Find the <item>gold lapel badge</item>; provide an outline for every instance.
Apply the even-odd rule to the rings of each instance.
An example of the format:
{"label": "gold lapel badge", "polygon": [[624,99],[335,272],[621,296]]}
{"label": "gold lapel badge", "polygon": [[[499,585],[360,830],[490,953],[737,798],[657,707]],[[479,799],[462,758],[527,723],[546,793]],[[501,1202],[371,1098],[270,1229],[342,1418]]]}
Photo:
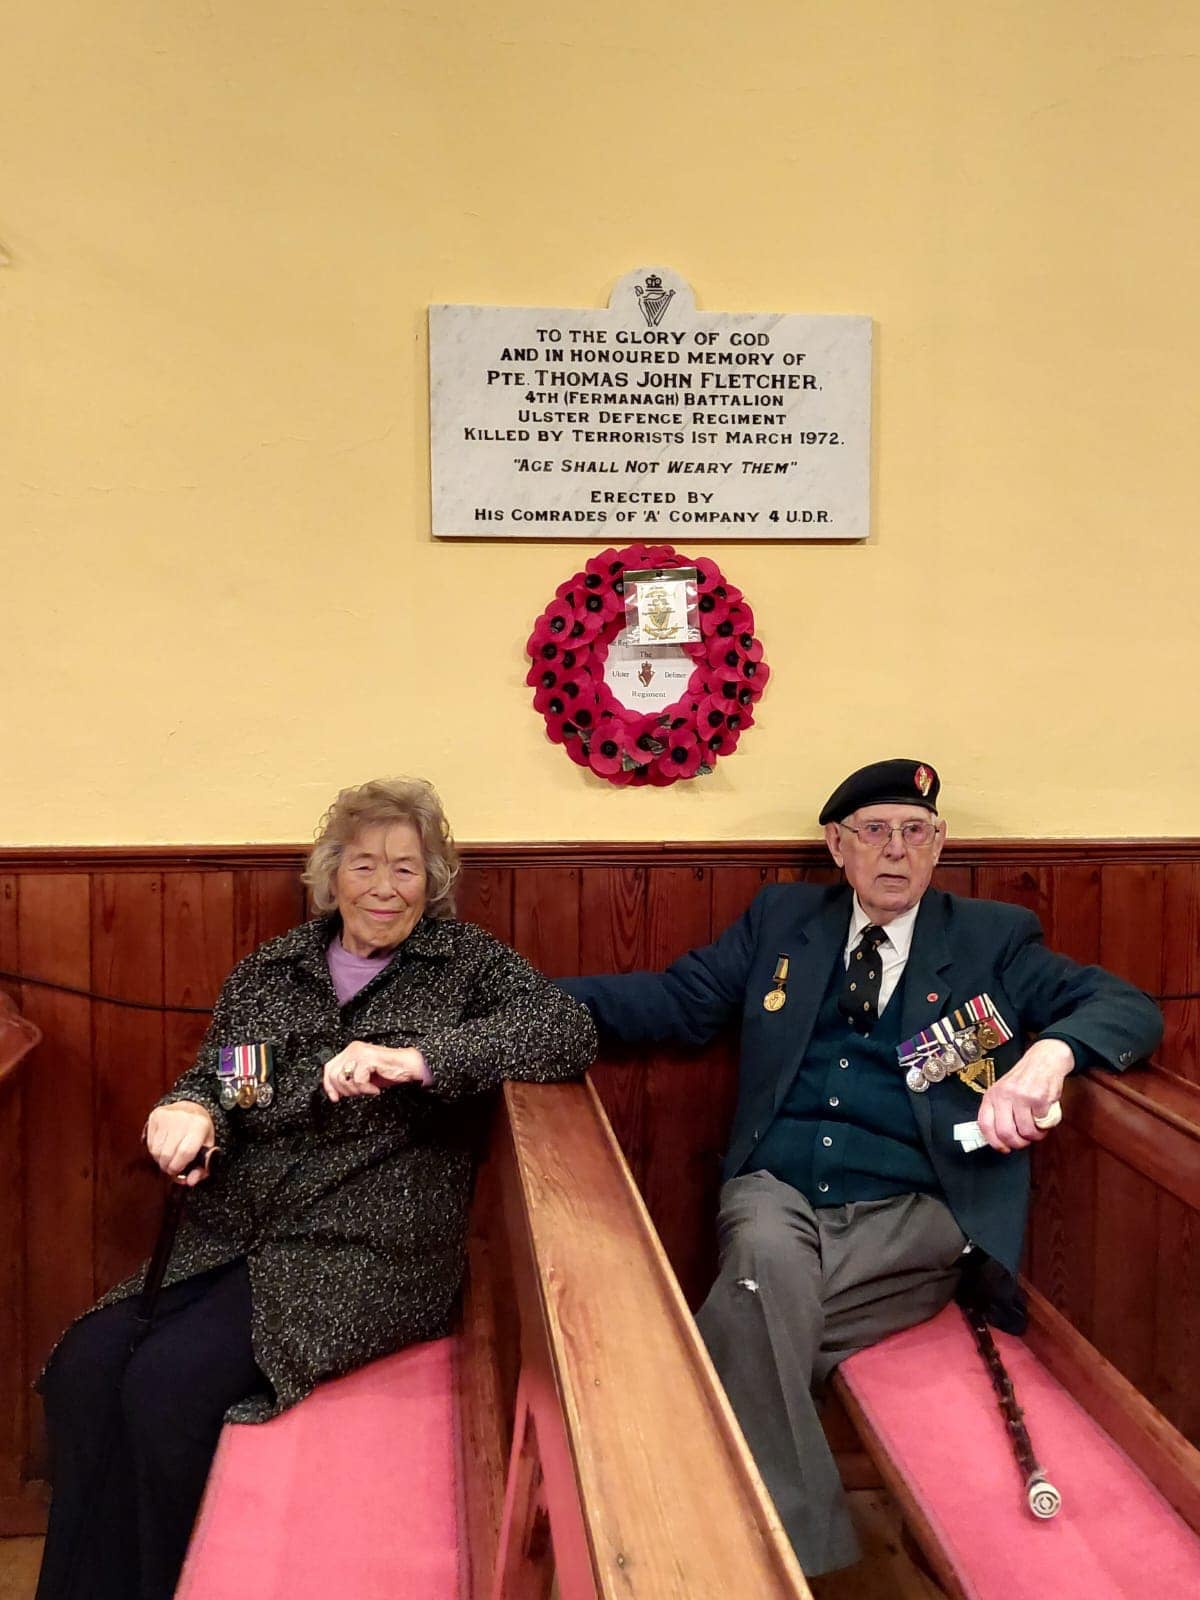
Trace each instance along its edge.
{"label": "gold lapel badge", "polygon": [[765,995],[762,1003],[765,1010],[773,1013],[782,1009],[786,1002],[785,986],[787,981],[789,968],[789,958],[784,953],[778,957],[773,978],[774,987]]}

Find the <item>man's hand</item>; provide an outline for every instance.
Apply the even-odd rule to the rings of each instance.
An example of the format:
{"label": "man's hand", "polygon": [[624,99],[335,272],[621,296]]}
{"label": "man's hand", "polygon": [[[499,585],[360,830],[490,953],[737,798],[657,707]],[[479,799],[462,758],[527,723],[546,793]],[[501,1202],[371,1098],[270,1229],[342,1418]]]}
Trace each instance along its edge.
{"label": "man's hand", "polygon": [[207,1165],[197,1168],[185,1177],[180,1176],[201,1152],[211,1152],[215,1143],[215,1131],[211,1115],[201,1104],[188,1101],[180,1101],[152,1110],[147,1123],[145,1137],[148,1153],[164,1173],[178,1181],[193,1187],[208,1176]]}
{"label": "man's hand", "polygon": [[1007,1153],[1043,1139],[1048,1131],[1035,1126],[1034,1117],[1044,1117],[1060,1097],[1064,1081],[1075,1065],[1074,1054],[1064,1040],[1044,1039],[1034,1043],[1011,1070],[1003,1075],[984,1095],[978,1119],[981,1134],[994,1149]]}
{"label": "man's hand", "polygon": [[359,1096],[380,1094],[383,1088],[393,1084],[411,1083],[427,1086],[433,1080],[422,1053],[414,1047],[391,1048],[359,1041],[355,1041],[325,1064],[323,1078],[324,1091],[331,1101]]}

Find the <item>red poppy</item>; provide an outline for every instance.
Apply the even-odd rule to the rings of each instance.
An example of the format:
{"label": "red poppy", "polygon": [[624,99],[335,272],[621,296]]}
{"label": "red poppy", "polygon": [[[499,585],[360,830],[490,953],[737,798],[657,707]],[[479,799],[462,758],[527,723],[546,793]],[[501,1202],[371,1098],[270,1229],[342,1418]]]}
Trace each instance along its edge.
{"label": "red poppy", "polygon": [[727,618],[729,609],[727,601],[709,592],[704,592],[699,595],[697,605],[701,629],[706,637],[717,629]]}
{"label": "red poppy", "polygon": [[695,732],[687,725],[668,731],[665,737],[666,749],[655,761],[655,768],[672,779],[676,779],[693,776],[703,757],[703,752]]}
{"label": "red poppy", "polygon": [[605,625],[607,620],[601,611],[592,612],[582,606],[573,613],[572,621],[567,637],[567,643],[569,647],[580,649],[590,648],[597,639]]}
{"label": "red poppy", "polygon": [[544,716],[567,717],[570,713],[569,703],[562,691],[561,685],[557,680],[554,684],[547,686],[539,684],[535,691],[533,701],[535,708]]}
{"label": "red poppy", "polygon": [[611,780],[623,771],[623,758],[626,752],[623,727],[612,719],[603,719],[591,740],[588,759],[591,769],[599,775]]}
{"label": "red poppy", "polygon": [[751,698],[754,703],[760,699],[770,676],[770,668],[764,661],[747,660],[743,663],[741,688],[750,688]]}
{"label": "red poppy", "polygon": [[740,730],[730,729],[724,722],[721,727],[706,738],[701,738],[705,753],[704,758],[709,765],[713,765],[718,758],[732,754],[736,748],[740,737]]}
{"label": "red poppy", "polygon": [[568,638],[574,618],[572,607],[560,598],[552,602],[543,613],[535,627],[534,638],[546,640],[561,644]]}
{"label": "red poppy", "polygon": [[743,669],[745,661],[761,662],[763,653],[761,643],[750,635],[744,633],[723,638],[716,638],[708,643],[708,661],[724,676],[745,676]]}
{"label": "red poppy", "polygon": [[582,767],[587,767],[589,763],[588,752],[584,741],[577,732],[573,734],[569,733],[563,742],[565,751],[572,761]]}
{"label": "red poppy", "polygon": [[598,617],[601,629],[614,618],[624,615],[624,598],[611,587],[598,587],[594,589],[585,590],[581,609],[577,612],[578,616],[588,615]]}
{"label": "red poppy", "polygon": [[570,720],[570,712],[564,707],[557,712],[551,707],[541,712],[545,719],[547,736],[551,741],[557,744],[564,744],[566,737],[566,726]]}
{"label": "red poppy", "polygon": [[703,697],[697,705],[694,724],[697,736],[703,743],[715,734],[726,731],[726,722],[728,711],[724,700],[718,695],[709,694]]}
{"label": "red poppy", "polygon": [[615,549],[610,548],[591,558],[585,563],[583,583],[590,589],[611,589],[621,581],[626,564]]}

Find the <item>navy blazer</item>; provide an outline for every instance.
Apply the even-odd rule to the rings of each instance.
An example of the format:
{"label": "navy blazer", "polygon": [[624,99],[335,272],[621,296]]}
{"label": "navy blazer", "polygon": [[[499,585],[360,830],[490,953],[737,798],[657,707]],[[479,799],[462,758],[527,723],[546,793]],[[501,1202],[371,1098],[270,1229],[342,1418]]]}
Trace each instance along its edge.
{"label": "navy blazer", "polygon": [[[712,945],[685,954],[664,972],[560,980],[562,988],[588,1005],[603,1033],[626,1042],[676,1041],[701,1047],[738,1014],[741,1027],[740,1077],[736,1110],[724,1167],[727,1180],[744,1169],[802,1066],[834,959],[848,937],[852,897],[849,887],[794,884],[768,887]],[[993,1056],[1000,1075],[1020,1060],[1029,1035],[1050,1031],[1119,1071],[1150,1054],[1162,1036],[1162,1015],[1145,994],[1096,966],[1082,966],[1045,948],[1040,921],[1025,908],[928,890],[920,905],[905,975],[900,1038],[906,1040],[977,995],[988,993],[1014,1034]],[[967,1154],[953,1137],[954,1124],[976,1118],[981,1098],[954,1075],[911,1098],[916,1122],[948,1204],[970,1240],[1014,1274],[1020,1257],[1029,1195],[1029,1151],[1002,1154],[988,1147]],[[788,956],[787,1004],[773,1013],[762,1007],[780,955]]]}

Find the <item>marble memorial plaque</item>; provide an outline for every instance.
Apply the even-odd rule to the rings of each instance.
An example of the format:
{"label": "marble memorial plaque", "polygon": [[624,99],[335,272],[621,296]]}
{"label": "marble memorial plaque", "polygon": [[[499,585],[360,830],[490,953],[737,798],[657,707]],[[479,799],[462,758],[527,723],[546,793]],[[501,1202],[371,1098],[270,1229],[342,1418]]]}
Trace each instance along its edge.
{"label": "marble memorial plaque", "polygon": [[429,309],[433,531],[436,537],[591,537],[599,541],[719,539],[862,539],[868,536],[872,325],[869,316],[699,312],[687,282],[667,268],[642,268],[618,281],[606,311],[440,305]]}

